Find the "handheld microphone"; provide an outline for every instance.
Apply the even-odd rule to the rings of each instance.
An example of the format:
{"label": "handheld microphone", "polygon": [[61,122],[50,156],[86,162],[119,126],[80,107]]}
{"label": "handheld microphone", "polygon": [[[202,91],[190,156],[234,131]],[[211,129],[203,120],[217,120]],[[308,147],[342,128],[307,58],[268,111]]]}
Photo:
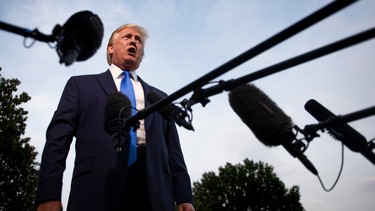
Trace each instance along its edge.
{"label": "handheld microphone", "polygon": [[[350,149],[355,152],[360,152],[364,150],[367,146],[367,142],[366,138],[357,131],[347,124],[345,123],[329,125],[326,128],[332,137],[340,141]],[[322,123],[326,122],[333,118],[338,117],[314,99],[310,99],[305,105],[305,110],[309,112],[315,119]],[[307,127],[305,130],[310,128]],[[314,126],[309,126],[312,127]]]}
{"label": "handheld microphone", "polygon": [[245,84],[237,87],[229,92],[229,102],[231,107],[240,118],[250,129],[253,132],[257,139],[265,145],[270,147],[282,145],[293,157],[297,157],[314,175],[318,175],[318,173],[314,166],[302,152],[301,148],[303,144],[301,141],[296,139],[296,136],[293,132],[294,125],[290,117],[285,114],[264,92],[252,84]]}
{"label": "handheld microphone", "polygon": [[66,22],[63,26],[58,25],[57,24],[53,30],[53,35],[57,36],[56,37],[57,43],[57,52],[60,58],[60,63],[65,63],[66,67],[76,61],[83,61],[93,56],[101,45],[102,40],[104,32],[103,24],[98,16],[90,11],[80,11],[71,16]]}
{"label": "handheld microphone", "polygon": [[131,128],[126,126],[126,122],[132,115],[132,107],[131,102],[127,96],[120,92],[113,92],[107,97],[104,112],[104,128],[106,133],[110,135],[113,142],[115,146],[116,151],[118,152],[122,150],[122,147],[126,141],[130,139],[129,133]]}
{"label": "handheld microphone", "polygon": [[[169,104],[158,111],[164,118],[175,121],[176,124],[185,128],[189,130],[193,130],[194,132],[194,129],[190,121],[189,122],[184,118],[188,117],[188,116],[187,112],[183,110],[179,107],[172,104]],[[154,92],[150,92],[147,96],[148,101],[152,104],[162,99],[163,97],[158,94]]]}

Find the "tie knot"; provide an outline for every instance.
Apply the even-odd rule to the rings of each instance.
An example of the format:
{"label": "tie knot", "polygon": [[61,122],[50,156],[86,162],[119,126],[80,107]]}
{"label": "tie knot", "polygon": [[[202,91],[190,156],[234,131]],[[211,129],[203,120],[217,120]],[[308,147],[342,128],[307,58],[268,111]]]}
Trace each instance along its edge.
{"label": "tie knot", "polygon": [[124,77],[125,78],[129,78],[134,80],[133,75],[128,71],[123,71],[122,74]]}
{"label": "tie knot", "polygon": [[129,77],[129,72],[127,71],[123,71],[122,74],[124,77]]}

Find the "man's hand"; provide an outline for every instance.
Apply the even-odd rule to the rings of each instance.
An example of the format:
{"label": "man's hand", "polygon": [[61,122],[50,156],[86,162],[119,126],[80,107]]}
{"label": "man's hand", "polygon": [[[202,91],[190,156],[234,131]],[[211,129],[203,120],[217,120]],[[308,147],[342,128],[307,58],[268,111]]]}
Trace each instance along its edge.
{"label": "man's hand", "polygon": [[62,205],[60,201],[49,201],[51,202],[47,202],[39,204],[37,208],[37,211],[62,211]]}
{"label": "man's hand", "polygon": [[184,203],[179,205],[178,206],[178,211],[195,211],[195,210],[192,204],[188,203]]}

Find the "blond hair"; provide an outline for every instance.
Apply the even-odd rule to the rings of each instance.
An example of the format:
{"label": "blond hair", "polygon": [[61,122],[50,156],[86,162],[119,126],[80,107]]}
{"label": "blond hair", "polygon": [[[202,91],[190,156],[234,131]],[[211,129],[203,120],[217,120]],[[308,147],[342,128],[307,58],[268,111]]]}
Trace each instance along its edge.
{"label": "blond hair", "polygon": [[[138,25],[134,24],[124,24],[118,28],[112,33],[107,45],[107,52],[106,56],[107,58],[107,62],[110,66],[112,62],[112,54],[109,54],[108,51],[108,47],[112,44],[114,39],[115,39],[119,32],[127,28],[132,28],[137,30],[137,31],[140,35],[141,40],[144,46],[145,44],[145,40],[147,39],[148,35],[146,30],[142,27]],[[144,54],[144,52],[141,53]]]}

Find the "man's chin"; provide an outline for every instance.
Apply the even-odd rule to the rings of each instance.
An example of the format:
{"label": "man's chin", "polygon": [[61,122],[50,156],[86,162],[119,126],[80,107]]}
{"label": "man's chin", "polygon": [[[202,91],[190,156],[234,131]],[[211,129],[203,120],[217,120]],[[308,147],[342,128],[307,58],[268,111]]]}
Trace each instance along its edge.
{"label": "man's chin", "polygon": [[136,70],[139,66],[140,63],[136,62],[138,61],[132,60],[126,60],[124,64],[125,68],[129,70]]}

